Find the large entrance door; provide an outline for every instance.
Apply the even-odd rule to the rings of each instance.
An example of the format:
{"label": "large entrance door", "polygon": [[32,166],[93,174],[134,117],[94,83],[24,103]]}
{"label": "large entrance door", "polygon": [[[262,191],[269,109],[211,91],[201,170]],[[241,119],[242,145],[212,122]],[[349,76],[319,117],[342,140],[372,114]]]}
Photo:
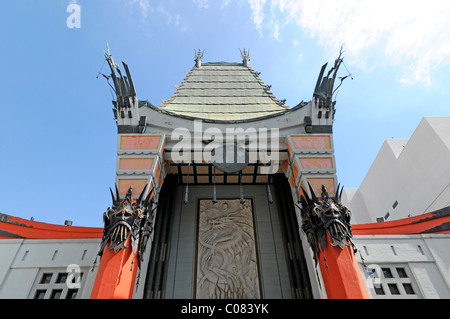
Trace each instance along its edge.
{"label": "large entrance door", "polygon": [[195,284],[196,298],[207,299],[257,299],[261,297],[258,264],[258,255],[256,247],[253,207],[252,199],[220,199],[215,202],[209,199],[200,199],[199,203],[196,259]]}
{"label": "large entrance door", "polygon": [[[164,227],[168,240],[167,244],[154,242],[150,264],[156,269],[160,266],[164,271],[157,275],[147,276],[145,297],[150,298],[203,299],[262,298],[285,299],[311,297],[311,287],[300,240],[293,232],[293,228],[298,230],[295,215],[292,206],[282,202],[289,196],[292,204],[290,193],[283,195],[271,184],[272,204],[268,199],[267,185],[243,185],[244,201],[241,200],[239,185],[216,185],[217,202],[213,203],[213,185],[189,185],[186,204],[186,185],[178,185],[172,189],[169,196],[164,195],[165,204],[160,200],[160,205],[170,206],[171,214],[170,227]],[[155,283],[165,283],[155,290]],[[159,207],[158,214],[160,209],[168,215],[167,209]],[[158,230],[158,221],[155,226],[155,235]]]}

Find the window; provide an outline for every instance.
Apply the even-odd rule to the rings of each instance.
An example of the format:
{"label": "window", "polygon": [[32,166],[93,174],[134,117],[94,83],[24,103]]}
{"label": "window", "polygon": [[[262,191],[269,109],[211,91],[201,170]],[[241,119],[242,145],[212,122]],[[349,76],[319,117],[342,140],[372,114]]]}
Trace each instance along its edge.
{"label": "window", "polygon": [[78,289],[69,289],[67,295],[66,294],[66,299],[75,299],[77,295],[78,291]]}
{"label": "window", "polygon": [[398,290],[397,284],[393,283],[389,283],[391,284],[388,284],[389,289],[391,294],[394,295],[399,295],[400,293],[399,288]]}
{"label": "window", "polygon": [[388,299],[399,298],[421,298],[419,291],[411,272],[407,264],[377,264],[379,265],[374,265],[369,269],[367,269],[371,285],[369,285],[369,291],[371,291],[372,298],[377,299],[390,298]]}
{"label": "window", "polygon": [[408,277],[404,268],[396,268],[398,275],[401,278],[408,278]]}
{"label": "window", "polygon": [[[55,268],[51,269],[47,268],[39,271],[34,284],[29,294],[29,298],[34,299],[75,299],[80,297],[78,286],[83,285],[83,272],[75,273],[68,273],[66,268]],[[81,284],[79,285],[70,285],[70,283],[74,284]]]}
{"label": "window", "polygon": [[36,290],[34,297],[34,299],[44,299],[46,292],[46,290],[44,289],[38,289],[40,290]]}
{"label": "window", "polygon": [[61,299],[61,294],[62,296],[63,290],[61,289],[53,289],[51,293],[50,299]]}
{"label": "window", "polygon": [[43,273],[40,281],[40,284],[49,284],[51,280],[53,274],[51,273]]}
{"label": "window", "polygon": [[384,278],[393,278],[393,276],[391,272],[390,268],[382,268],[382,273],[383,271]]}
{"label": "window", "polygon": [[406,294],[410,295],[414,295],[415,293],[413,288],[411,284],[409,283],[403,283],[404,291],[405,289]]}
{"label": "window", "polygon": [[383,288],[381,285],[377,287],[375,285],[374,289],[376,294],[379,295],[385,295],[385,293]]}
{"label": "window", "polygon": [[56,278],[56,283],[66,283],[67,278],[68,274],[69,273],[59,273],[57,279]]}

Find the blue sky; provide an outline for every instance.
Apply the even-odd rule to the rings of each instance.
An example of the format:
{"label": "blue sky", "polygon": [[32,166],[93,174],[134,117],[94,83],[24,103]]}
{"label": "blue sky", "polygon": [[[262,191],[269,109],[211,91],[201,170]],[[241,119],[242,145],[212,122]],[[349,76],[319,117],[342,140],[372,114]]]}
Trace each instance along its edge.
{"label": "blue sky", "polygon": [[[0,123],[0,212],[23,218],[57,224],[72,220],[74,226],[102,226],[102,213],[111,203],[108,188],[114,186],[116,162],[117,134],[112,112],[111,93],[105,79],[97,76],[99,71],[108,72],[107,65],[103,65],[107,42],[116,62],[123,61],[129,65],[139,98],[160,106],[160,100],[169,98],[194,64],[194,50],[205,50],[203,62],[241,62],[239,48],[250,48],[250,63],[278,99],[287,99],[286,105],[294,106],[302,100],[310,101],[321,65],[338,57],[340,45],[344,44],[344,63],[354,80],[348,78],[338,91],[334,135],[338,180],[347,187],[359,186],[385,139],[410,137],[423,116],[449,116],[450,44],[450,1],[381,1],[197,0],[172,1],[148,0],[25,0],[19,1],[5,0],[0,15],[2,75],[0,81],[2,101]],[[70,14],[65,10],[71,2],[81,6],[81,28],[68,28],[66,21]],[[342,67],[340,77],[348,74]]]}

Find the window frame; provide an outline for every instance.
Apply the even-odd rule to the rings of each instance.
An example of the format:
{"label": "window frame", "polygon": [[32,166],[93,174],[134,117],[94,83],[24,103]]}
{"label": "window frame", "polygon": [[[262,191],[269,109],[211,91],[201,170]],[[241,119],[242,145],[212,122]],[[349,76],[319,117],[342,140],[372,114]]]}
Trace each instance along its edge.
{"label": "window frame", "polygon": [[[423,297],[411,271],[408,264],[392,263],[389,264],[385,263],[379,263],[368,266],[367,271],[370,276],[369,280],[374,279],[378,279],[372,281],[372,287],[367,287],[373,299],[422,299]],[[405,288],[405,284],[409,286],[415,294],[411,294],[410,291]],[[369,267],[371,266],[375,266],[379,267],[379,274],[373,269],[376,267]]]}
{"label": "window frame", "polygon": [[[28,296],[29,299],[37,299],[37,296],[42,297],[41,299],[53,299],[55,293],[60,293],[58,299],[66,299],[71,296],[75,295],[75,300],[80,298],[82,289],[84,285],[84,274],[87,270],[83,268],[79,269],[82,271],[79,273],[80,279],[80,288],[68,287],[67,280],[71,274],[64,268],[41,268],[38,272],[33,285]],[[74,284],[75,277],[71,280]]]}

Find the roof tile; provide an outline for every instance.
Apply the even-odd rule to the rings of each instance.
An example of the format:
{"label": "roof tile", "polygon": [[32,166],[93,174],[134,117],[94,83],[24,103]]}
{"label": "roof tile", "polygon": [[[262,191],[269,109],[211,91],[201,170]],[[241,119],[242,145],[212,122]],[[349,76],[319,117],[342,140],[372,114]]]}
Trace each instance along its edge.
{"label": "roof tile", "polygon": [[173,95],[164,105],[160,106],[161,109],[174,114],[214,120],[246,120],[279,113],[286,111],[286,107],[278,100],[274,96],[252,68],[239,63],[215,62],[217,63],[203,63],[199,68],[194,66]]}

